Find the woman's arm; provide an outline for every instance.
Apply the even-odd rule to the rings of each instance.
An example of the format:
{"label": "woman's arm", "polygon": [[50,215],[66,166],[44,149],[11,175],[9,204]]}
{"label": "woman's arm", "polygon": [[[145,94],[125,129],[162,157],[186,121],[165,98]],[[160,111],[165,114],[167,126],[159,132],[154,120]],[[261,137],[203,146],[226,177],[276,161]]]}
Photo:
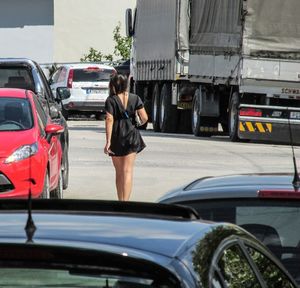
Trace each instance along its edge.
{"label": "woman's arm", "polygon": [[140,124],[143,125],[148,121],[148,116],[146,111],[145,108],[140,108],[142,109],[138,109],[137,111],[142,123]]}
{"label": "woman's arm", "polygon": [[107,154],[113,154],[113,153],[110,149],[112,133],[112,129],[114,121],[113,115],[108,112],[106,112],[105,129],[106,127],[106,144],[104,148],[104,153]]}

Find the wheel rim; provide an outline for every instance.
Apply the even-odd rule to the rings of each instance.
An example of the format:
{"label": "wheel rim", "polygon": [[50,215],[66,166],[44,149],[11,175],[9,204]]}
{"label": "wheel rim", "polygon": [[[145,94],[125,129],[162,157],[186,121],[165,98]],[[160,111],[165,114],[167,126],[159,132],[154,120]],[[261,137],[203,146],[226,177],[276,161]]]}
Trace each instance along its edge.
{"label": "wheel rim", "polygon": [[230,113],[230,132],[233,132],[234,130],[235,125],[234,121],[235,123],[236,108],[234,105],[232,105]]}
{"label": "wheel rim", "polygon": [[162,123],[163,125],[165,111],[164,98],[165,97],[163,93],[162,95],[161,108],[160,126],[161,127],[162,127]]}
{"label": "wheel rim", "polygon": [[[155,122],[157,118],[157,93],[155,93],[154,103],[153,107],[154,105],[153,110],[153,121]],[[157,90],[156,88],[155,91]]]}
{"label": "wheel rim", "polygon": [[193,107],[193,111],[192,124],[192,128],[194,132],[196,128],[196,124],[198,120],[198,108],[197,110],[198,105],[198,101],[195,99]]}

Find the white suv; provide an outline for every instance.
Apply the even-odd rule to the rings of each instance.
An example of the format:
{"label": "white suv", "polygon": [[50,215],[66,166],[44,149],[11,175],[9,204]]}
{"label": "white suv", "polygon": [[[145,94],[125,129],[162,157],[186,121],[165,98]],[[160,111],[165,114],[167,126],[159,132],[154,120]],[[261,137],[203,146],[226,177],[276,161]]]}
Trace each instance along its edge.
{"label": "white suv", "polygon": [[105,101],[109,94],[109,84],[110,76],[117,71],[112,67],[107,65],[91,63],[81,63],[79,64],[66,64],[60,67],[53,75],[50,80],[50,86],[55,96],[56,94],[56,87],[69,87],[71,96],[67,99],[62,101],[62,113],[67,120],[70,114],[95,114],[98,119],[103,115]]}

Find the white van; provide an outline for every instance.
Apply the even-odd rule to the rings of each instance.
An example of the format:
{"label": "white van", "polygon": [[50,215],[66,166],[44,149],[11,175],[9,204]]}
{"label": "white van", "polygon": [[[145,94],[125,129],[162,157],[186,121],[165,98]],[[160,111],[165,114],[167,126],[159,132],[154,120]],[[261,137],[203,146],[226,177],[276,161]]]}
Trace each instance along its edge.
{"label": "white van", "polygon": [[108,86],[111,75],[115,74],[116,70],[112,67],[107,65],[92,63],[82,63],[78,64],[66,64],[60,67],[53,75],[50,80],[50,86],[55,96],[56,94],[56,87],[69,87],[71,95],[69,98],[62,101],[62,113],[67,120],[70,114],[95,114],[98,119],[104,114],[105,108],[104,110],[105,101],[109,94],[109,90]]}

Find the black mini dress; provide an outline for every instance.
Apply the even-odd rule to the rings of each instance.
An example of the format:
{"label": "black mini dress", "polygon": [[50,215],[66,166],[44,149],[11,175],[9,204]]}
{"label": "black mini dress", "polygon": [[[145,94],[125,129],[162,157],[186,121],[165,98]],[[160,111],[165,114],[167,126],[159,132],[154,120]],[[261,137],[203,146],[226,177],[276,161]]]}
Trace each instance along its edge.
{"label": "black mini dress", "polygon": [[113,115],[114,121],[112,130],[111,143],[110,149],[114,154],[109,156],[125,156],[131,153],[138,153],[143,150],[146,146],[141,136],[140,131],[136,128],[134,124],[135,118],[135,111],[144,107],[143,103],[139,96],[131,93],[130,92],[126,109],[126,111],[120,99],[117,95],[110,96],[106,99],[105,106],[106,111],[112,115]]}

